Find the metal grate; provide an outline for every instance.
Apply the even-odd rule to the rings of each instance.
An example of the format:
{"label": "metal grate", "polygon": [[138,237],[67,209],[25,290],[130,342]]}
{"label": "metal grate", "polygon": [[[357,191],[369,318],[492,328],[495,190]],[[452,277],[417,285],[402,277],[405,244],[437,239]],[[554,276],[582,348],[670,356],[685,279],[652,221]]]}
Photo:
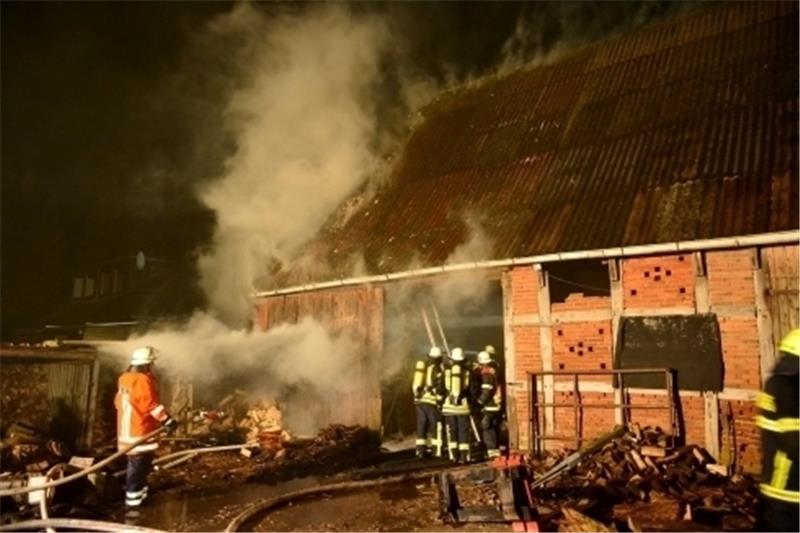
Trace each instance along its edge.
{"label": "metal grate", "polygon": [[[573,441],[576,449],[580,448],[582,441],[581,423],[583,412],[588,409],[618,409],[618,418],[623,424],[631,421],[631,410],[666,410],[669,414],[669,426],[668,431],[673,441],[680,436],[680,428],[678,422],[673,370],[666,368],[646,368],[640,369],[583,370],[570,371],[566,370],[534,372],[528,373],[530,382],[530,401],[529,422],[530,448],[533,453],[540,454],[544,449],[544,441]],[[625,384],[625,376],[634,374],[639,375],[646,374],[663,375],[666,394],[663,405],[634,405],[628,398],[628,390]],[[613,402],[592,402],[588,403],[581,401],[580,378],[587,376],[612,378],[614,397]],[[572,407],[575,434],[571,436],[557,435],[557,418],[551,414],[548,418],[552,419],[552,432],[548,433],[546,424],[547,410]],[[544,392],[548,384],[555,398],[555,377],[571,376],[573,402],[564,402],[550,401],[542,394],[544,401],[540,401],[540,391]]]}

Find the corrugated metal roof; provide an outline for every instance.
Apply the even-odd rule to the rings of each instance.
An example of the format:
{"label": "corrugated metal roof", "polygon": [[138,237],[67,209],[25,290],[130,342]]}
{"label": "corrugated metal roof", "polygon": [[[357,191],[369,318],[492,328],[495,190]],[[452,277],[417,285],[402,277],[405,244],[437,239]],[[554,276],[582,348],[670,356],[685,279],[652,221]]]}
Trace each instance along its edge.
{"label": "corrugated metal roof", "polygon": [[554,252],[752,234],[798,228],[798,3],[727,3],[578,50],[551,64],[521,71],[443,96],[425,110],[425,118],[410,137],[389,184],[344,223],[328,225],[316,246],[333,265],[344,265],[346,258],[362,255],[370,274],[443,263],[468,234],[463,214],[476,217],[493,244],[490,259]]}

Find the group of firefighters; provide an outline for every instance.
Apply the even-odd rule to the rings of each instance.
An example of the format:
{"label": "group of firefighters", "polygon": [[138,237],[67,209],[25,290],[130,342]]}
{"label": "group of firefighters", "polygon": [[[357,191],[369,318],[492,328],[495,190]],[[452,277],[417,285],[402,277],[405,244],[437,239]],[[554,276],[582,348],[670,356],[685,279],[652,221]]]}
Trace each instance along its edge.
{"label": "group of firefighters", "polygon": [[494,359],[495,351],[493,345],[488,345],[478,353],[476,361],[468,363],[462,348],[452,348],[445,363],[441,349],[437,346],[432,346],[424,360],[416,361],[412,385],[417,418],[416,435],[416,456],[444,457],[445,451],[452,462],[464,463],[472,461],[473,443],[483,443],[488,459],[500,456],[499,444],[502,415],[502,385],[497,363]]}
{"label": "group of firefighters", "polygon": [[[499,457],[499,432],[502,419],[502,385],[493,347],[489,345],[479,352],[475,362],[467,362],[462,348],[454,348],[444,363],[441,348],[432,346],[425,359],[416,363],[412,385],[417,414],[416,454],[421,457],[429,456],[444,457],[445,450],[451,460],[461,463],[470,462],[473,443],[483,442],[488,458]],[[800,381],[800,329],[794,329],[779,344],[780,356],[756,403],[760,413],[756,421],[762,432],[763,480],[760,486],[764,504],[762,529],[778,531],[798,531],[798,506],[800,502],[798,435],[800,431],[799,385]],[[120,376],[115,402],[118,414],[118,446],[127,447],[162,425],[171,432],[178,425],[159,400],[157,383],[152,368],[158,351],[150,346],[134,350],[128,369]],[[147,479],[158,440],[138,445],[128,452],[125,501],[128,507],[139,507],[148,495]]]}

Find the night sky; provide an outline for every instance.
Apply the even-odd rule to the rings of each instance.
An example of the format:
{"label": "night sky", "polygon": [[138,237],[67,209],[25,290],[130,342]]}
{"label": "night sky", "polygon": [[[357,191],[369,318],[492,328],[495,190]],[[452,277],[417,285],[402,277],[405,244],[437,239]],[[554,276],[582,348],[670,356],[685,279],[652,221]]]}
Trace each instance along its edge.
{"label": "night sky", "polygon": [[[8,339],[17,327],[41,325],[50,308],[69,297],[71,275],[82,262],[133,253],[140,249],[157,256],[189,257],[209,240],[215,218],[192,195],[197,186],[219,175],[224,157],[234,149],[221,124],[224,105],[239,76],[222,52],[231,46],[204,38],[208,22],[231,9],[231,4],[220,2],[2,2],[2,24],[2,336]],[[347,4],[352,13],[373,12],[382,15],[402,41],[397,43],[404,60],[433,80],[442,80],[448,71],[459,77],[489,73],[521,16],[536,33],[524,53],[541,52],[566,39],[580,44],[685,9],[685,4],[658,2],[594,4],[524,3],[447,3],[385,3]],[[308,10],[313,4],[269,4],[256,5],[270,17],[284,10]],[[387,80],[384,98],[388,109],[393,105],[391,80]]]}

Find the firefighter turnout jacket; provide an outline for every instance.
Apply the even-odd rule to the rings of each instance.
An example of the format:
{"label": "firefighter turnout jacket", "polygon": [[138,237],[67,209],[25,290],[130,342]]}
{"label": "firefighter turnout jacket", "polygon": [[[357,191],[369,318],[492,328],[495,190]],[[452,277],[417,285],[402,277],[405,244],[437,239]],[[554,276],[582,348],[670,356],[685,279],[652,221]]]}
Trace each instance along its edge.
{"label": "firefighter turnout jacket", "polygon": [[440,360],[429,359],[426,361],[417,361],[414,374],[412,386],[412,391],[415,403],[426,403],[438,406],[443,402],[446,391],[444,384],[444,374]]}
{"label": "firefighter turnout jacket", "polygon": [[446,416],[461,415],[470,415],[470,406],[468,401],[470,380],[470,372],[468,367],[462,362],[454,362],[450,367],[445,370],[444,379],[444,383],[447,394],[442,407],[442,414]]}
{"label": "firefighter turnout jacket", "polygon": [[481,366],[481,393],[478,401],[484,412],[498,412],[501,410],[502,396],[502,389],[499,380],[497,365],[493,363]]}
{"label": "firefighter turnout jacket", "polygon": [[798,477],[798,463],[799,459],[798,440],[800,436],[800,413],[798,400],[800,372],[800,329],[796,329],[785,338],[779,347],[781,355],[757,400],[759,411],[756,422],[762,433],[762,450],[763,456],[761,493],[764,497],[779,501],[800,504],[800,487]]}
{"label": "firefighter turnout jacket", "polygon": [[[151,432],[159,428],[169,417],[165,407],[160,403],[157,383],[154,375],[149,372],[126,371],[118,379],[118,389],[115,401],[115,406],[117,410],[117,432],[119,449],[126,447]],[[158,448],[158,441],[143,444],[131,450],[129,454],[151,452]]]}

